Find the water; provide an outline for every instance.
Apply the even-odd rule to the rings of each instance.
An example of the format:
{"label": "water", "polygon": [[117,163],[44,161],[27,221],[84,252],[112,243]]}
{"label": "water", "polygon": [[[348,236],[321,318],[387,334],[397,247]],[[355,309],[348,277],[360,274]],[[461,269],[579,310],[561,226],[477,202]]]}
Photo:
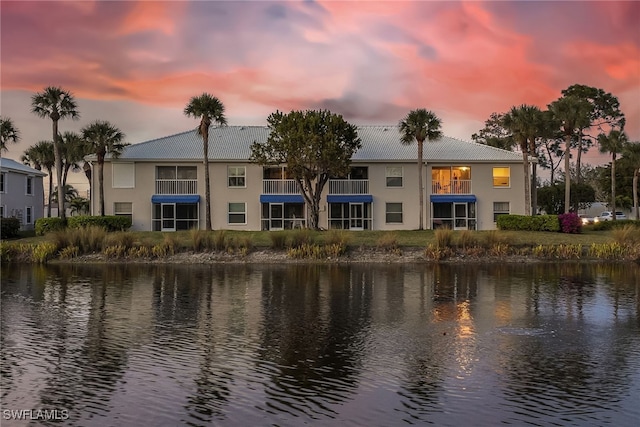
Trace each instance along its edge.
{"label": "water", "polygon": [[[8,417],[7,410],[57,410],[63,425],[93,426],[258,425],[300,426],[485,425],[632,426],[640,420],[640,268],[635,265],[582,265],[576,264],[460,266],[323,266],[292,265],[284,266],[149,266],[112,264],[104,266],[2,266],[1,347],[2,427],[28,424]],[[42,415],[30,425],[59,425]]]}

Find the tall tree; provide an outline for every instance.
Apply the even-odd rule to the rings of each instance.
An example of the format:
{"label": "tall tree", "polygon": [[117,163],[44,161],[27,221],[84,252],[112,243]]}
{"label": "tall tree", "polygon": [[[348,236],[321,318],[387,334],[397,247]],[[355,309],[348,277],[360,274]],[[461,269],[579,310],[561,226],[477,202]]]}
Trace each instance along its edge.
{"label": "tall tree", "polygon": [[638,188],[638,181],[640,177],[640,142],[629,142],[623,149],[623,159],[631,164],[632,170],[632,194],[635,217],[636,220],[640,220],[640,212]]}
{"label": "tall tree", "polygon": [[[96,121],[81,129],[82,136],[88,145],[88,150],[96,156],[98,168],[98,178],[100,203],[99,210],[99,215],[105,216],[104,187],[104,166],[105,158],[108,154],[113,158],[118,158],[125,147],[130,144],[122,142],[125,136],[117,127],[106,121]],[[63,191],[59,188],[59,194],[64,197]]]}
{"label": "tall tree", "polygon": [[191,98],[184,110],[184,114],[189,117],[200,118],[200,123],[197,129],[198,134],[203,138],[203,146],[205,182],[205,214],[206,230],[211,230],[211,201],[209,175],[209,129],[213,122],[221,126],[225,126],[227,122],[225,115],[225,107],[219,99],[207,93],[203,93],[202,95]]}
{"label": "tall tree", "polygon": [[278,164],[285,164],[288,172],[296,181],[309,208],[309,227],[315,229],[319,229],[319,216],[321,196],[324,187],[331,176],[345,176],[349,173],[351,157],[361,146],[361,141],[357,134],[357,127],[346,122],[343,117],[326,110],[309,110],[305,111],[293,111],[287,114],[277,111],[267,118],[270,134],[265,143],[255,142],[251,147],[251,160],[261,165]]}
{"label": "tall tree", "polygon": [[423,175],[423,149],[424,141],[431,141],[442,137],[441,125],[441,121],[434,112],[423,109],[417,109],[409,112],[406,117],[399,122],[399,128],[401,135],[401,143],[407,145],[417,141],[418,151],[417,159],[418,167],[418,177],[419,199],[420,208],[419,209],[419,230],[424,230],[424,198]]}
{"label": "tall tree", "polygon": [[571,206],[571,184],[570,171],[571,145],[580,129],[584,129],[590,121],[589,115],[591,108],[588,102],[583,99],[573,96],[564,96],[553,102],[548,106],[557,121],[564,136],[565,142],[565,147],[564,158],[565,164],[564,168],[565,182],[565,200],[564,205],[565,213],[569,213]]}
{"label": "tall tree", "polygon": [[576,166],[578,179],[580,180],[581,174],[581,155],[588,150],[594,138],[587,132],[592,128],[597,132],[598,138],[608,130],[616,129],[621,130],[624,128],[625,120],[624,114],[621,112],[619,100],[613,95],[601,89],[579,84],[575,84],[570,86],[562,91],[562,96],[574,96],[585,101],[589,104],[589,121],[577,129],[576,144]]}
{"label": "tall tree", "polygon": [[478,132],[473,134],[471,137],[473,141],[479,143],[507,150],[513,150],[513,148],[517,143],[514,139],[513,135],[509,130],[504,127],[504,119],[507,114],[493,112],[485,122],[485,127]]}
{"label": "tall tree", "polygon": [[53,184],[53,171],[55,164],[54,146],[52,141],[41,141],[26,150],[22,158],[23,163],[28,164],[39,170],[43,168],[47,171],[48,175],[49,186],[48,197],[47,216],[51,218],[51,206],[53,198],[54,189]]}
{"label": "tall tree", "polygon": [[86,155],[90,154],[88,145],[81,135],[75,132],[66,131],[61,136],[63,143],[63,176],[62,183],[64,187],[67,183],[68,172],[71,170],[76,171],[80,171],[80,164],[83,162]]}
{"label": "tall tree", "polygon": [[[42,118],[49,118],[52,122],[52,133],[54,146],[55,164],[57,183],[62,183],[63,177],[62,154],[62,142],[58,130],[58,124],[59,120],[67,118],[78,119],[79,115],[76,102],[71,93],[59,87],[48,86],[41,92],[36,93],[32,97],[32,112]],[[63,186],[58,184],[59,213],[59,217],[64,219],[66,216],[64,201]]]}
{"label": "tall tree", "polygon": [[10,118],[6,117],[0,116],[0,159],[3,152],[8,150],[7,144],[10,142],[15,143],[19,142],[20,138],[20,134],[18,129],[15,126]]}
{"label": "tall tree", "polygon": [[599,148],[600,152],[605,153],[610,153],[612,157],[611,168],[611,190],[612,210],[614,214],[612,219],[615,220],[616,202],[616,193],[615,189],[616,183],[615,177],[616,169],[616,162],[617,154],[621,152],[626,144],[629,142],[626,134],[622,131],[616,130],[612,130],[608,135],[600,134],[598,138]]}

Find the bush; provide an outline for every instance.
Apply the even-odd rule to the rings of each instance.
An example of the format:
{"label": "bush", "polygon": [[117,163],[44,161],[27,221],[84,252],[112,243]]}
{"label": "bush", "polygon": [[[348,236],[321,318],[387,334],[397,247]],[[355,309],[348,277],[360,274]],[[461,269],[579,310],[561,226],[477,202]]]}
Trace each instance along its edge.
{"label": "bush", "polygon": [[453,238],[453,231],[447,228],[440,228],[435,230],[436,247],[441,249],[448,248],[452,246]]}
{"label": "bush", "polygon": [[289,236],[289,240],[288,247],[291,248],[296,248],[301,247],[305,245],[314,245],[314,239],[311,230],[307,229],[298,229],[287,232]]}
{"label": "bush", "polygon": [[574,234],[581,233],[582,221],[578,214],[574,213],[568,213],[566,214],[562,214],[558,215],[558,220],[560,224],[562,233],[569,233]]}
{"label": "bush", "polygon": [[2,218],[0,221],[0,238],[4,239],[9,238],[17,237],[20,227],[20,223],[18,218]]}
{"label": "bush", "polygon": [[101,227],[110,232],[113,231],[125,231],[131,227],[131,218],[124,216],[74,216],[67,219],[67,224],[69,228],[81,228],[91,226],[96,226]]}
{"label": "bush", "polygon": [[593,224],[593,231],[606,231],[621,228],[628,226],[633,227],[640,230],[640,221],[630,220],[616,220],[614,221],[603,221]]}
{"label": "bush", "polygon": [[516,215],[510,214],[512,215],[502,215],[497,218],[497,227],[501,230],[528,231],[550,231],[555,232],[560,231],[560,223],[557,215],[538,215],[534,216]]}
{"label": "bush", "polygon": [[271,242],[271,248],[279,250],[284,249],[286,241],[286,235],[284,231],[274,231],[269,233],[269,235]]}
{"label": "bush", "polygon": [[47,233],[62,230],[66,227],[65,219],[54,217],[49,218],[40,218],[36,220],[35,225],[35,231],[36,235],[41,236]]}
{"label": "bush", "polygon": [[624,247],[631,247],[640,244],[640,230],[636,227],[630,224],[628,224],[621,227],[616,227],[612,232],[612,236],[616,242],[620,245]]}
{"label": "bush", "polygon": [[347,231],[335,229],[331,229],[333,230],[328,231],[325,238],[325,245],[341,245],[346,247],[350,243],[351,237]]}
{"label": "bush", "polygon": [[212,234],[206,230],[194,229],[191,229],[189,233],[192,241],[193,249],[196,252],[201,252],[210,250],[214,247],[213,242]]}

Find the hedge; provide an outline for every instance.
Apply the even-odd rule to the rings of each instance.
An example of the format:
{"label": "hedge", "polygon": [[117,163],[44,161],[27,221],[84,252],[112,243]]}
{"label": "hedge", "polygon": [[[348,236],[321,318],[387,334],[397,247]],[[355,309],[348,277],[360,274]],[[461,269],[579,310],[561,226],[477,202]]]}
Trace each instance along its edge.
{"label": "hedge", "polygon": [[560,223],[557,215],[538,215],[534,216],[516,215],[511,214],[509,215],[500,215],[497,219],[497,227],[501,230],[528,231],[549,231],[556,232],[560,231]]}
{"label": "hedge", "polygon": [[65,228],[65,222],[62,218],[54,217],[46,217],[37,219],[35,223],[35,233],[40,236],[53,231],[61,230]]}
{"label": "hedge", "polygon": [[640,229],[640,221],[632,220],[613,220],[611,221],[601,221],[593,224],[592,229],[595,231],[604,231],[611,230],[615,228],[622,228],[628,225],[634,226],[636,228]]}
{"label": "hedge", "polygon": [[18,218],[10,217],[12,218],[4,218],[0,219],[0,238],[4,239],[9,238],[17,237],[20,229],[20,222]]}
{"label": "hedge", "polygon": [[108,231],[125,231],[131,227],[131,218],[124,216],[73,216],[67,218],[67,224],[69,228],[81,228],[91,226],[97,226],[105,228]]}

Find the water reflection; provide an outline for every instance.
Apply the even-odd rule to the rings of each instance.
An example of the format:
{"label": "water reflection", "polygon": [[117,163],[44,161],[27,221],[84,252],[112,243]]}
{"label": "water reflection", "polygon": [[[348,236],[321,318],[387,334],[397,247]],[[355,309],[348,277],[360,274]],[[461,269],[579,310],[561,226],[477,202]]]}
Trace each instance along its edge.
{"label": "water reflection", "polygon": [[509,423],[602,425],[605,421],[624,425],[640,415],[636,402],[640,396],[640,271],[632,265],[560,264],[533,265],[343,266],[305,265],[273,266],[114,266],[73,265],[2,267],[1,362],[2,408],[69,409],[72,425],[163,425],[260,424],[297,425],[301,423],[371,425],[435,423],[441,425]]}

